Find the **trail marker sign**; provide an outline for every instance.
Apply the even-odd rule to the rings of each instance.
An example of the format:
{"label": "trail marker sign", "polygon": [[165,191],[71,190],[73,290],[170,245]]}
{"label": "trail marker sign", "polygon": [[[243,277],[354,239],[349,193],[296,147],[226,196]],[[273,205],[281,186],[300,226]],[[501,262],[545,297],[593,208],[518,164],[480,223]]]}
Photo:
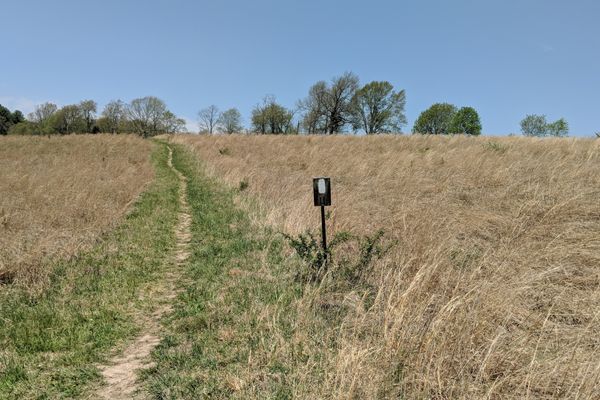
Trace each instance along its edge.
{"label": "trail marker sign", "polygon": [[317,178],[313,178],[313,183],[314,205],[321,207],[321,217],[322,239],[322,245],[324,253],[324,259],[326,263],[328,257],[327,246],[326,226],[325,217],[325,206],[331,206],[331,191],[330,178],[326,177],[319,177]]}
{"label": "trail marker sign", "polygon": [[331,206],[331,193],[330,178],[326,177],[319,177],[317,178],[313,178],[313,182],[314,206]]}

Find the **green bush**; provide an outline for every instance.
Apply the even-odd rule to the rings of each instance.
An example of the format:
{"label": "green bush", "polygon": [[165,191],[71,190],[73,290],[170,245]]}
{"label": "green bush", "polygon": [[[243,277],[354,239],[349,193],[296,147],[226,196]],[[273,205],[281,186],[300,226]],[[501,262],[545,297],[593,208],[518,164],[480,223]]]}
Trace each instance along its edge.
{"label": "green bush", "polygon": [[29,121],[25,121],[11,126],[8,131],[8,135],[32,135],[41,134],[38,124]]}
{"label": "green bush", "polygon": [[241,192],[247,189],[249,185],[249,183],[247,179],[240,180],[238,190]]}
{"label": "green bush", "polygon": [[369,271],[373,263],[385,255],[394,244],[385,241],[385,233],[382,229],[373,234],[360,236],[345,232],[337,233],[328,245],[327,252],[323,250],[321,242],[313,232],[306,232],[295,237],[283,234],[292,248],[303,262],[306,268],[299,270],[296,277],[299,281],[312,283],[321,282],[328,272],[334,281],[350,285],[357,285],[364,281],[365,273]]}

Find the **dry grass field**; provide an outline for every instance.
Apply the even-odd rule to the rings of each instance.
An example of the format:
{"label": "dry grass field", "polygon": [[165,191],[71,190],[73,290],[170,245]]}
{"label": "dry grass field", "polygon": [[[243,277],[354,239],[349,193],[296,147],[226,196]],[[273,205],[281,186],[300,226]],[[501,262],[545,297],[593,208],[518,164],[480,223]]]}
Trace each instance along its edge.
{"label": "dry grass field", "polygon": [[153,179],[154,174],[150,159],[151,143],[132,136],[97,135],[93,136],[41,137],[1,137],[0,143],[0,280],[19,282],[28,286],[40,284],[45,276],[44,263],[51,258],[72,256],[91,244],[103,233],[115,225],[147,184]]}
{"label": "dry grass field", "polygon": [[[364,235],[383,228],[395,247],[369,271],[365,279],[372,291],[351,290],[344,292],[341,300],[348,311],[340,323],[320,333],[322,344],[335,343],[330,349],[302,348],[303,358],[294,377],[304,385],[293,393],[305,398],[511,398],[600,398],[600,141],[573,139],[484,138],[412,136],[384,136],[378,137],[176,136],[170,140],[191,147],[210,172],[244,193],[239,198],[249,206],[257,199],[260,209],[253,212],[255,219],[294,235],[318,227],[318,209],[312,206],[312,177],[324,175],[332,177],[333,204],[328,224],[332,233],[346,231]],[[312,324],[310,309],[329,300],[326,287],[307,290],[296,305],[301,317],[293,338],[286,342],[292,355],[305,340],[303,327]]]}

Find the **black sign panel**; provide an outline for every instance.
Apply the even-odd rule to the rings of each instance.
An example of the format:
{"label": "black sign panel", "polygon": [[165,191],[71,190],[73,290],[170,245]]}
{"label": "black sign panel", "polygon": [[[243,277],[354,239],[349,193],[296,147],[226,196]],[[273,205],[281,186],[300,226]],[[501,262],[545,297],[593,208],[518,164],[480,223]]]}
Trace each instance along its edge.
{"label": "black sign panel", "polygon": [[317,178],[313,178],[314,206],[331,206],[331,193],[330,178],[326,177],[321,177]]}

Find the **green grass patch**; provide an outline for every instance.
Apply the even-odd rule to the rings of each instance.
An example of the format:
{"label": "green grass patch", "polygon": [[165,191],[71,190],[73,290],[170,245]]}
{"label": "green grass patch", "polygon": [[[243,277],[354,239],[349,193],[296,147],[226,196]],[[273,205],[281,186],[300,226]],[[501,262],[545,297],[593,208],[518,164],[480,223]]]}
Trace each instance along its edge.
{"label": "green grass patch", "polygon": [[234,205],[235,190],[229,190],[204,175],[198,161],[182,147],[174,146],[174,165],[188,177],[188,199],[193,217],[192,230],[192,248],[187,275],[188,285],[178,298],[172,315],[165,320],[166,335],[153,354],[157,366],[145,372],[146,384],[156,399],[203,398],[260,398],[281,399],[292,398],[295,365],[306,360],[302,358],[302,342],[295,344],[293,339],[298,321],[296,302],[302,295],[302,286],[294,281],[290,266],[283,254],[284,240],[282,236],[253,225],[246,213]]}
{"label": "green grass patch", "polygon": [[106,359],[119,344],[136,334],[139,328],[135,324],[135,315],[152,307],[151,301],[142,298],[140,294],[157,282],[171,265],[170,256],[174,243],[173,227],[177,220],[178,204],[178,179],[166,163],[168,148],[160,143],[152,155],[156,171],[156,180],[141,197],[120,227],[105,236],[95,248],[75,258],[52,266],[51,282],[43,292],[34,295],[17,286],[0,288],[0,399],[20,398],[69,398],[83,396],[101,380],[96,364]]}

